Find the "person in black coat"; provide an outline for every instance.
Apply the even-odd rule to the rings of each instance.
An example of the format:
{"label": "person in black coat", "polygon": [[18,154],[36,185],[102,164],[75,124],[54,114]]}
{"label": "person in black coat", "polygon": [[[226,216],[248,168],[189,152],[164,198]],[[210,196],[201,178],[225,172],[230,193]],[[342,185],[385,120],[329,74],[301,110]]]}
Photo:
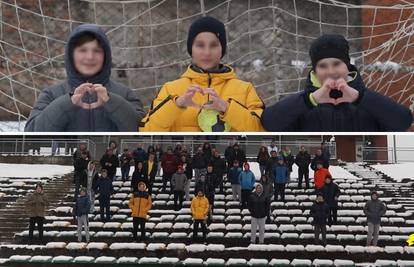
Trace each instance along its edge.
{"label": "person in black coat", "polygon": [[131,192],[134,192],[138,190],[138,186],[139,182],[144,182],[147,188],[148,188],[149,185],[148,172],[145,166],[144,162],[138,161],[140,162],[136,162],[135,170],[134,171],[132,176],[131,185]]}
{"label": "person in black coat", "polygon": [[154,153],[150,153],[152,154],[149,154],[148,160],[145,164],[143,168],[147,170],[148,180],[148,192],[151,196],[152,193],[153,185],[155,181],[155,178],[157,174],[158,170],[158,164],[159,164],[156,159],[156,157]]}
{"label": "person in black coat", "polygon": [[283,158],[285,163],[288,168],[288,175],[290,181],[290,176],[293,169],[294,160],[295,160],[289,147],[285,147],[283,151],[282,150],[281,155]]}
{"label": "person in black coat", "polygon": [[207,168],[207,172],[206,174],[201,176],[200,180],[196,183],[195,187],[195,191],[196,193],[201,190],[203,191],[206,198],[208,199],[209,203],[209,207],[208,224],[210,224],[212,219],[212,215],[214,207],[214,203],[215,191],[218,185],[218,180],[213,170],[213,167],[210,163]]}
{"label": "person in black coat", "polygon": [[246,159],[246,155],[244,150],[240,148],[239,144],[236,143],[233,148],[234,148],[234,159],[238,161],[241,166],[247,161]]}
{"label": "person in black coat", "polygon": [[108,177],[112,180],[113,180],[116,174],[116,170],[119,165],[119,161],[116,155],[114,154],[112,149],[107,149],[105,154],[102,157],[100,161],[101,167],[106,169],[108,173]]}
{"label": "person in black coat", "polygon": [[[106,169],[102,169],[101,172],[101,176],[96,183],[94,187],[94,189],[95,193],[99,194],[98,200],[99,198],[100,213],[101,221],[106,222],[110,221],[110,199],[111,195],[115,192],[113,187],[112,180],[109,178],[108,173]],[[103,215],[106,214],[106,217]]]}
{"label": "person in black coat", "polygon": [[208,162],[207,156],[203,153],[203,150],[201,146],[197,148],[197,152],[196,153],[193,157],[191,163],[192,167],[194,170],[195,176],[195,180],[196,182],[200,179],[201,175],[205,174]]}
{"label": "person in black coat", "polygon": [[321,232],[322,234],[322,244],[326,246],[326,229],[327,219],[329,215],[329,207],[325,202],[323,196],[320,194],[318,194],[315,202],[311,207],[310,212],[310,216],[312,216],[313,220],[312,224],[314,225],[315,237],[315,244],[319,244],[320,243],[319,236]]}
{"label": "person in black coat", "polygon": [[132,156],[128,149],[126,147],[123,152],[120,158],[121,166],[121,177],[124,182],[128,179],[131,165],[132,161]]}
{"label": "person in black coat", "polygon": [[138,147],[133,151],[133,158],[135,162],[141,161],[142,162],[147,161],[148,157],[148,156],[147,152],[143,149],[143,145],[144,144],[140,143],[136,146]]}
{"label": "person in black coat", "polygon": [[311,158],[310,154],[306,151],[304,146],[301,146],[301,148],[295,158],[295,163],[298,167],[298,188],[301,189],[302,187],[302,183],[304,177],[305,179],[306,189],[309,189],[309,166],[311,162]]}
{"label": "person in black coat", "polygon": [[259,227],[259,244],[263,244],[264,242],[265,222],[268,215],[270,211],[270,200],[263,191],[263,187],[259,182],[255,188],[254,193],[253,191],[248,202],[248,209],[251,215],[251,243],[254,244],[256,243],[256,231]]}
{"label": "person in black coat", "polygon": [[79,193],[80,187],[86,187],[87,185],[87,170],[90,159],[89,157],[88,159],[88,154],[86,151],[82,151],[80,157],[75,159],[74,166],[74,175],[75,189],[75,193],[74,197],[75,199],[78,197]]}
{"label": "person in black coat", "polygon": [[215,150],[214,153],[212,160],[213,169],[216,175],[217,181],[220,188],[220,192],[223,193],[224,189],[224,178],[223,180],[224,175],[226,172],[226,163],[224,159],[222,158],[221,157],[218,150]]}
{"label": "person in black coat", "polygon": [[180,159],[179,165],[183,166],[184,172],[187,178],[187,182],[185,188],[185,198],[188,202],[190,199],[190,182],[193,176],[193,172],[192,161],[190,157],[186,155],[182,155]]}
{"label": "person in black coat", "polygon": [[333,182],[331,177],[327,177],[325,180],[325,184],[321,191],[322,194],[326,202],[329,207],[329,212],[328,223],[330,226],[337,223],[337,219],[338,199],[341,192],[337,184]]}
{"label": "person in black coat", "polygon": [[266,165],[265,175],[272,181],[274,181],[274,172],[273,170],[275,165],[277,164],[278,160],[278,155],[276,151],[271,151],[269,160],[268,161]]}
{"label": "person in black coat", "polygon": [[311,169],[315,171],[317,170],[317,163],[320,162],[322,163],[323,168],[329,169],[329,159],[324,156],[321,149],[318,149],[314,157],[311,162]]}
{"label": "person in black coat", "polygon": [[[408,130],[412,122],[412,115],[409,109],[388,97],[367,88],[357,68],[350,63],[349,44],[343,36],[335,34],[325,34],[316,39],[312,44],[309,52],[312,63],[312,69],[309,73],[304,91],[285,98],[264,110],[261,117],[262,125],[267,131],[276,132],[284,131],[297,132],[309,132],[313,131],[322,132],[348,132],[352,131],[365,132],[399,132]],[[285,111],[289,111],[288,116]]]}

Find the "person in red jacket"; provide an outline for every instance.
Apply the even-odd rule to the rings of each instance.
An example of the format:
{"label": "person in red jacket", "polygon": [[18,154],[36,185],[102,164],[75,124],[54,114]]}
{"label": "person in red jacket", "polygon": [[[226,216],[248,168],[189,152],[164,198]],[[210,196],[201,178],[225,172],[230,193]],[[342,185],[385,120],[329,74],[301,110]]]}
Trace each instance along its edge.
{"label": "person in red jacket", "polygon": [[330,178],[332,178],[332,176],[329,171],[329,170],[323,167],[323,163],[322,162],[318,162],[316,163],[317,169],[314,174],[314,182],[315,188],[317,191],[322,189],[325,184],[325,179],[329,177]]}
{"label": "person in red jacket", "polygon": [[171,147],[168,147],[167,152],[168,153],[163,154],[162,158],[161,159],[161,165],[163,172],[162,179],[163,177],[163,192],[167,191],[166,190],[166,185],[169,180],[170,184],[170,188],[171,186],[171,178],[173,174],[177,171],[178,164],[178,160],[176,156],[173,152]]}

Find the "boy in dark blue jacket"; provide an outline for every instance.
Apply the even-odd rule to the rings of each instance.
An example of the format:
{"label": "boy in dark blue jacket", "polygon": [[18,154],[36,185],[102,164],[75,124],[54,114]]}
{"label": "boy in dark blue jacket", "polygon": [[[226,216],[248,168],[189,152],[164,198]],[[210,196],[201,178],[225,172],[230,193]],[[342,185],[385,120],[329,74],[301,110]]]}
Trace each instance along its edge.
{"label": "boy in dark blue jacket", "polygon": [[[100,218],[101,217],[102,222],[106,222],[110,220],[110,198],[111,196],[114,192],[112,181],[108,176],[107,170],[102,168],[101,172],[101,176],[96,183],[94,191],[99,194]],[[106,214],[106,219],[104,215],[104,214]]]}
{"label": "boy in dark blue jacket", "polygon": [[282,202],[286,201],[285,200],[285,188],[289,178],[289,169],[286,165],[284,161],[284,158],[280,156],[277,163],[274,167],[273,170],[274,176],[274,200],[277,201],[278,199],[279,194]]}
{"label": "boy in dark blue jacket", "polygon": [[233,165],[229,170],[228,173],[228,180],[230,181],[232,188],[232,197],[233,201],[241,201],[241,189],[239,176],[242,171],[243,170],[239,167],[239,163],[238,160],[234,160]]}
{"label": "boy in dark blue jacket", "polygon": [[88,216],[90,209],[91,205],[89,197],[86,192],[86,188],[82,187],[80,190],[80,195],[76,200],[76,202],[73,211],[74,216],[76,216],[77,220],[77,228],[78,242],[82,242],[82,226],[84,229],[86,238],[86,242],[89,243],[90,238],[89,233],[88,220]]}
{"label": "boy in dark blue jacket", "polygon": [[356,67],[350,63],[349,48],[348,42],[343,36],[334,34],[326,34],[316,39],[312,44],[309,52],[312,64],[312,69],[308,76],[304,91],[288,97],[265,109],[261,118],[263,127],[268,131],[276,132],[283,131],[300,131],[337,132],[342,131],[386,132],[405,131],[412,125],[412,115],[409,109],[397,103],[388,97],[366,88],[361,76]]}

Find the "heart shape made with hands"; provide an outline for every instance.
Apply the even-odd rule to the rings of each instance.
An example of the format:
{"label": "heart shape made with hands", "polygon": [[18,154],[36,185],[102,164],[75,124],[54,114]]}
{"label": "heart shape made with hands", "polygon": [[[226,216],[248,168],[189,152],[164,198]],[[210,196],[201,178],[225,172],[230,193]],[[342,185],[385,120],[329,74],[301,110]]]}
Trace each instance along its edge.
{"label": "heart shape made with hands", "polygon": [[[107,91],[107,89],[101,84],[84,83],[80,85],[80,86],[76,88],[71,98],[72,99],[72,103],[84,109],[95,109],[101,106],[107,102],[109,98]],[[97,101],[96,101],[92,103],[87,103],[83,102],[83,97],[85,93],[89,93],[91,94],[96,93],[97,95]]]}
{"label": "heart shape made with hands", "polygon": [[319,103],[328,103],[336,105],[343,103],[351,103],[357,100],[359,93],[358,91],[348,85],[344,79],[332,80],[334,79],[328,79],[321,88],[314,92],[313,95],[314,99]]}
{"label": "heart shape made with hands", "polygon": [[[200,86],[196,85],[191,85],[187,90],[184,95],[180,96],[176,100],[177,105],[183,107],[193,107],[197,109],[206,109],[221,110],[227,108],[225,101],[220,98],[220,97],[215,90],[211,88],[207,88],[203,89]],[[194,102],[193,98],[196,93],[200,93],[202,95],[209,95],[209,101],[206,103],[201,105]]]}

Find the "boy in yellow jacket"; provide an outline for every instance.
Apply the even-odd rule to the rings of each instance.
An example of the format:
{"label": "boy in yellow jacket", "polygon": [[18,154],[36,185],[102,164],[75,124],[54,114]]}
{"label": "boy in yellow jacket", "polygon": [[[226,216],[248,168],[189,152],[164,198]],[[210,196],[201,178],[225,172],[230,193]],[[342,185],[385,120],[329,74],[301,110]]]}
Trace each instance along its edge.
{"label": "boy in yellow jacket", "polygon": [[199,189],[196,196],[192,199],[191,206],[191,210],[194,221],[193,238],[194,240],[197,239],[199,226],[201,225],[202,230],[203,234],[203,240],[205,240],[207,234],[206,221],[209,211],[209,203],[208,199],[204,196],[204,194],[203,190]]}
{"label": "boy in yellow jacket", "polygon": [[225,27],[223,23],[214,18],[206,16],[196,20],[190,27],[187,42],[187,49],[192,59],[192,63],[181,78],[164,84],[157,96],[154,100],[147,116],[143,119],[141,131],[182,131],[191,132],[208,131],[213,132],[236,131],[263,131],[260,120],[264,105],[252,84],[238,79],[233,68],[220,62],[226,51],[227,46]]}
{"label": "boy in yellow jacket", "polygon": [[[133,223],[133,234],[136,241],[141,241],[145,239],[145,225],[148,212],[152,206],[152,201],[151,197],[147,191],[146,186],[144,182],[140,182],[138,185],[138,191],[135,191],[129,201],[129,207],[132,211]],[[140,239],[138,240],[137,236],[138,226],[140,227],[141,232]]]}

